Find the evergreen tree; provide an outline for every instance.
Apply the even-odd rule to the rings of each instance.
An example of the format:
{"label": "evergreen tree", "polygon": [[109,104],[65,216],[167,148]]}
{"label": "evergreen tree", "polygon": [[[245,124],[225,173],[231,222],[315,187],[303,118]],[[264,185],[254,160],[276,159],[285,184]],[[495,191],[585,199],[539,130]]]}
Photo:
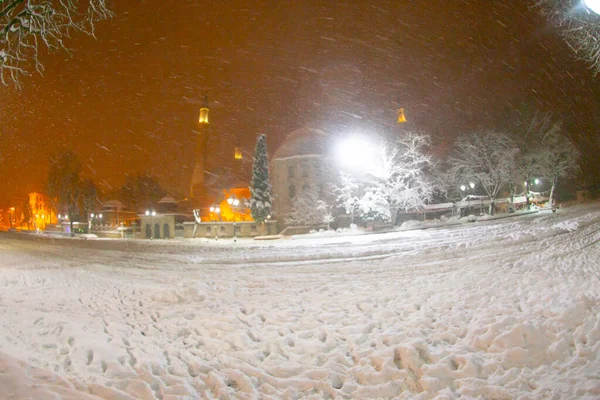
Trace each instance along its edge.
{"label": "evergreen tree", "polygon": [[256,222],[263,223],[271,213],[272,203],[271,186],[269,178],[269,170],[267,148],[266,139],[266,135],[263,134],[258,137],[256,144],[254,157],[252,181],[251,182],[251,197],[249,205],[253,217]]}

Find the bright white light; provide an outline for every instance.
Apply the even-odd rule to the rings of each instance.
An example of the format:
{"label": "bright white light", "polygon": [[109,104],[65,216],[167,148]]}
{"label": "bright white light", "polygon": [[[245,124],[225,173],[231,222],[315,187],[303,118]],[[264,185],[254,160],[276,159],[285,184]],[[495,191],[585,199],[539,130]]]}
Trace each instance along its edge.
{"label": "bright white light", "polygon": [[375,173],[377,168],[378,150],[376,146],[372,142],[361,136],[350,136],[339,143],[335,150],[335,156],[342,168],[361,173]]}
{"label": "bright white light", "polygon": [[590,9],[590,10],[599,15],[600,15],[600,0],[583,0],[583,2],[586,8]]}
{"label": "bright white light", "polygon": [[471,182],[470,181],[469,185],[472,190],[475,186],[475,183]]}
{"label": "bright white light", "polygon": [[103,217],[102,214],[100,214],[97,216],[101,219]]}
{"label": "bright white light", "polygon": [[541,180],[537,178],[534,180],[534,182],[537,186],[538,185],[541,183]]}
{"label": "bright white light", "polygon": [[218,207],[215,208],[215,213],[219,214],[220,212],[220,208]]}
{"label": "bright white light", "polygon": [[154,216],[156,216],[156,211],[152,211],[151,215]]}
{"label": "bright white light", "polygon": [[233,204],[234,206],[238,206],[239,205],[239,201],[238,199],[234,199]]}
{"label": "bright white light", "polygon": [[93,212],[92,214],[91,212],[90,217],[93,218],[94,216]]}
{"label": "bright white light", "polygon": [[461,191],[465,191],[466,190],[466,186],[465,185],[461,185],[460,187]]}
{"label": "bright white light", "polygon": [[148,210],[146,210],[145,213],[146,216],[149,216],[150,215],[150,211]]}
{"label": "bright white light", "polygon": [[212,214],[215,210],[215,207],[211,206],[209,209]]}
{"label": "bright white light", "polygon": [[61,219],[62,218],[60,213],[58,216],[58,219]]}

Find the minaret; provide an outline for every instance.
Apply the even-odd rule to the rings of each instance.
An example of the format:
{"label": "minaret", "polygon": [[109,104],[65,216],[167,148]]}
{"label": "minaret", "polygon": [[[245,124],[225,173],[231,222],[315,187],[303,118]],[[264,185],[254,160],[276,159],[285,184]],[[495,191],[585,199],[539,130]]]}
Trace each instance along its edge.
{"label": "minaret", "polygon": [[205,96],[202,107],[200,108],[197,129],[194,131],[196,136],[195,164],[190,187],[190,197],[193,208],[205,208],[209,206],[206,202],[205,171],[208,139],[210,134],[209,113],[209,108],[207,96]]}

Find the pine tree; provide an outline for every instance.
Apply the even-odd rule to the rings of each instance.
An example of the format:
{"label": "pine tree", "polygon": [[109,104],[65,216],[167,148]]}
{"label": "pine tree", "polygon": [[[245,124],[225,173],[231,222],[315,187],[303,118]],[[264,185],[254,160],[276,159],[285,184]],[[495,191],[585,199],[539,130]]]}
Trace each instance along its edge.
{"label": "pine tree", "polygon": [[266,135],[262,134],[258,138],[256,143],[253,166],[253,172],[251,184],[251,197],[249,205],[253,217],[256,222],[262,223],[266,221],[271,213],[272,203],[271,186],[269,178],[269,170],[267,148],[266,139]]}

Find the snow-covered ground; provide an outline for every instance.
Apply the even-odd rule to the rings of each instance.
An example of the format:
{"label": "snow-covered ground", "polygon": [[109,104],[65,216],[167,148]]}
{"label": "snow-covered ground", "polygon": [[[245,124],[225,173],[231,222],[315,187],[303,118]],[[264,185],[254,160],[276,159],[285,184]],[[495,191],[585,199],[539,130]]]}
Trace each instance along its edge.
{"label": "snow-covered ground", "polygon": [[359,399],[369,398],[600,399],[600,203],[565,208],[554,214],[539,214],[439,228],[381,234],[298,240],[221,242],[167,242],[52,239],[33,235],[0,234],[0,398],[71,399],[175,399],[216,398],[273,399],[320,398]]}

